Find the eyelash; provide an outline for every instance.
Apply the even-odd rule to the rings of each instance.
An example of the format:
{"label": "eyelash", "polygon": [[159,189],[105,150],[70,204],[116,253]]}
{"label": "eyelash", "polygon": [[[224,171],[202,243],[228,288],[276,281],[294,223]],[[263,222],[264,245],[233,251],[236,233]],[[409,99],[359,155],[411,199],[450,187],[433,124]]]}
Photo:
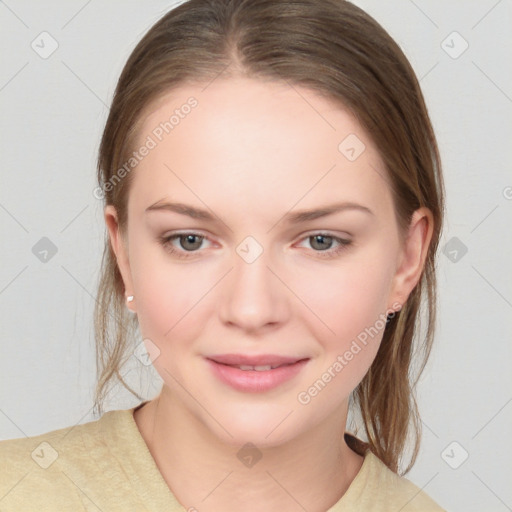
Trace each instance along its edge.
{"label": "eyelash", "polygon": [[[193,254],[200,251],[185,251],[179,250],[172,246],[171,242],[176,239],[190,235],[204,239],[208,239],[205,236],[194,232],[186,232],[165,236],[159,237],[159,241],[169,253],[174,255],[180,259],[186,259],[192,257]],[[328,237],[340,244],[337,248],[333,250],[329,249],[322,251],[313,250],[313,252],[318,253],[319,258],[327,259],[334,258],[347,249],[352,244],[351,240],[343,239],[327,233],[322,232],[318,232],[309,235],[300,240],[304,240],[318,236]]]}

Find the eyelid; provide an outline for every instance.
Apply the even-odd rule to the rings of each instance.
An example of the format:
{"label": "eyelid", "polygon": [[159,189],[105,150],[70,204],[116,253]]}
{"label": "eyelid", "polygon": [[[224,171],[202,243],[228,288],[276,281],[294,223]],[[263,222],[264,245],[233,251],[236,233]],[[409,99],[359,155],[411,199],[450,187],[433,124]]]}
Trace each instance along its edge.
{"label": "eyelid", "polygon": [[317,229],[315,230],[311,230],[300,235],[300,241],[301,239],[317,235],[322,235],[331,237],[336,238],[344,239],[348,241],[352,239],[353,235],[345,231],[341,233],[334,232],[328,229],[323,230],[321,229]]}
{"label": "eyelid", "polygon": [[[162,241],[168,241],[167,244],[177,239],[182,236],[193,235],[199,237],[203,239],[203,241],[207,240],[212,243],[210,236],[200,232],[201,231],[187,230],[181,231],[173,231],[158,237]],[[189,251],[190,254],[201,252],[199,251]]]}
{"label": "eyelid", "polygon": [[161,236],[164,238],[168,238],[172,236],[176,236],[193,235],[199,236],[205,238],[209,238],[209,235],[207,235],[199,230],[191,229],[187,229],[189,230],[174,230],[167,232],[166,232]]}

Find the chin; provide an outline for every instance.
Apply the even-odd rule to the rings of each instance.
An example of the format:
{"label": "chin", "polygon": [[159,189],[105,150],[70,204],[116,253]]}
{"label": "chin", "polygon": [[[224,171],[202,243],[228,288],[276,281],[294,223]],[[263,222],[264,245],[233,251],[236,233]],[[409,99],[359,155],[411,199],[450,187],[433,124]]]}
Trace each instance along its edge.
{"label": "chin", "polygon": [[224,443],[238,447],[242,446],[249,442],[260,448],[278,446],[296,437],[303,428],[297,428],[298,415],[296,410],[291,414],[293,407],[266,403],[267,404],[236,404],[226,410],[220,411],[215,417],[223,427],[208,419],[208,425],[213,428],[216,434]]}

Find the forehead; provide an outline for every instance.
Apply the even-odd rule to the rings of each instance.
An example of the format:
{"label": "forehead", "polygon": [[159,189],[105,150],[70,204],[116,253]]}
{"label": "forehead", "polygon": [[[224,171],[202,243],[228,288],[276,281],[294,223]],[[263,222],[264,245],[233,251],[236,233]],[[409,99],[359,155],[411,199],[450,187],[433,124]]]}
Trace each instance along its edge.
{"label": "forehead", "polygon": [[377,150],[354,116],[341,105],[311,90],[284,82],[275,82],[238,78],[214,80],[211,84],[184,85],[172,90],[153,104],[142,121],[138,135],[137,148],[150,141],[152,148],[136,167],[132,187],[139,198],[153,202],[180,190],[191,198],[200,191],[207,195],[214,191],[217,199],[222,195],[229,201],[239,201],[249,207],[248,200],[254,200],[254,205],[272,201],[290,209],[298,200],[303,208],[319,199],[343,199],[346,194],[349,200],[376,200],[383,197],[387,177]]}

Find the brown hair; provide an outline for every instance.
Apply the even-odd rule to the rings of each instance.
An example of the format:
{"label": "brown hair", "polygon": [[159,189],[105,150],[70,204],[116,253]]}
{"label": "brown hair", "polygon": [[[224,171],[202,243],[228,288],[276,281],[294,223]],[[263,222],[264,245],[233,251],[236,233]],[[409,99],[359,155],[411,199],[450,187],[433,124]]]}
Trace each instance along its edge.
{"label": "brown hair", "polygon": [[[305,87],[337,102],[355,116],[375,143],[388,172],[387,178],[393,194],[398,224],[404,234],[415,210],[424,205],[433,213],[434,229],[421,279],[400,311],[387,324],[379,350],[371,367],[351,396],[351,406],[359,409],[368,441],[366,446],[397,474],[411,428],[414,436],[412,459],[403,474],[407,473],[416,460],[421,438],[421,424],[413,390],[431,352],[436,313],[435,257],[441,230],[444,206],[444,196],[440,161],[436,141],[418,81],[411,66],[399,47],[381,26],[361,9],[344,0],[190,0],[169,11],[147,33],[132,52],[119,79],[101,142],[98,163],[98,182],[104,193],[105,203],[116,207],[121,232],[126,232],[127,202],[131,179],[130,173],[114,186],[107,186],[133,150],[138,128],[149,106],[171,90],[186,83],[209,83],[222,73],[226,77],[239,76],[274,80]],[[142,401],[140,396],[125,383],[119,371],[131,353],[128,344],[137,321],[127,310],[124,299],[124,286],[109,240],[106,235],[95,317],[98,375],[95,404],[99,413],[107,385],[114,376]],[[419,337],[420,303],[425,298],[426,331]],[[415,360],[420,362],[415,380],[410,370]]]}

